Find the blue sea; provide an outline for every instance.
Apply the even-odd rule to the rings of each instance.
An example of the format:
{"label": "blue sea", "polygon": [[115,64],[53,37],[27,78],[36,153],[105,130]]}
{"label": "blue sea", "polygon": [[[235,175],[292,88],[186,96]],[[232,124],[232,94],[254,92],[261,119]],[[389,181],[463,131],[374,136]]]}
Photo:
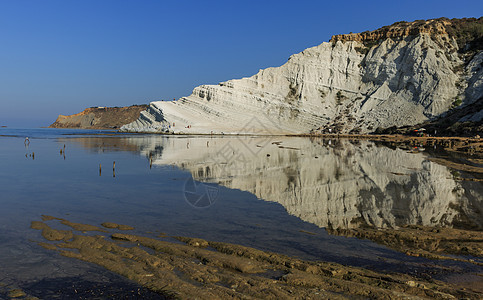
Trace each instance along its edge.
{"label": "blue sea", "polygon": [[[40,297],[68,290],[74,281],[84,288],[120,287],[132,284],[132,289],[140,287],[97,266],[60,255],[37,245],[42,239],[39,231],[30,229],[31,222],[41,220],[42,215],[64,218],[73,222],[97,225],[107,221],[135,227],[135,234],[154,237],[164,234],[171,236],[186,236],[239,244],[307,259],[328,261],[389,272],[397,271],[412,274],[428,274],[440,280],[456,272],[482,273],[483,268],[473,264],[448,261],[438,261],[408,256],[371,241],[331,234],[327,229],[353,229],[356,219],[367,225],[384,228],[408,225],[441,226],[457,227],[458,212],[454,212],[450,203],[461,201],[465,215],[474,228],[482,231],[483,212],[478,209],[483,201],[481,182],[461,182],[452,177],[451,170],[430,161],[425,153],[409,153],[403,149],[395,149],[365,141],[347,141],[307,138],[174,136],[147,134],[121,134],[114,131],[57,129],[22,129],[0,128],[0,286],[16,286]],[[447,200],[446,189],[451,196],[451,201]]]}

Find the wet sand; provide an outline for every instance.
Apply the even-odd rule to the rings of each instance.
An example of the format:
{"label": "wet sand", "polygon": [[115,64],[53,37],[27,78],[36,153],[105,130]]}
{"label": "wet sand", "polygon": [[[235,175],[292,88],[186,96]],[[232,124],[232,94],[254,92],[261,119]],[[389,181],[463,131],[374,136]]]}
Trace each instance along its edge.
{"label": "wet sand", "polygon": [[[61,218],[44,217],[42,221],[33,221],[31,227],[42,231],[43,241],[39,241],[40,246],[57,252],[64,256],[78,259],[96,264],[125,277],[169,298],[236,299],[255,297],[272,299],[307,298],[315,299],[382,298],[393,299],[427,297],[439,299],[458,298],[481,299],[481,291],[472,288],[471,284],[461,285],[445,283],[431,279],[426,280],[403,274],[386,274],[355,267],[349,267],[334,263],[306,261],[279,254],[238,245],[186,237],[168,237],[156,239],[126,233],[117,229],[106,232],[98,231],[95,226],[68,222]],[[53,229],[63,225],[65,230]]]}

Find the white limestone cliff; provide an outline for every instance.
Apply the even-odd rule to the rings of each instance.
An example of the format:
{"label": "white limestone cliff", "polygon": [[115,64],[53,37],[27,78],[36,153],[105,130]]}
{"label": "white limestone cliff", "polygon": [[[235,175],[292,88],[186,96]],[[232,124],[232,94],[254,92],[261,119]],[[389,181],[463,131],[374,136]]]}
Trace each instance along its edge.
{"label": "white limestone cliff", "polygon": [[[121,131],[142,132],[259,134],[279,134],[306,133],[331,129],[335,132],[371,132],[378,128],[387,128],[392,126],[413,125],[435,118],[453,108],[458,98],[465,106],[483,97],[483,72],[481,65],[483,54],[481,50],[468,62],[458,52],[457,40],[444,31],[449,21],[439,20],[426,21],[429,31],[422,25],[407,23],[405,32],[399,32],[398,26],[390,27],[388,32],[384,31],[372,41],[376,45],[367,45],[367,37],[356,34],[334,36],[330,41],[291,56],[286,64],[280,67],[261,70],[252,77],[226,81],[216,85],[203,85],[195,88],[190,96],[174,101],[162,101],[152,102],[149,109],[136,121],[122,127]],[[473,119],[482,118],[481,113]]]}

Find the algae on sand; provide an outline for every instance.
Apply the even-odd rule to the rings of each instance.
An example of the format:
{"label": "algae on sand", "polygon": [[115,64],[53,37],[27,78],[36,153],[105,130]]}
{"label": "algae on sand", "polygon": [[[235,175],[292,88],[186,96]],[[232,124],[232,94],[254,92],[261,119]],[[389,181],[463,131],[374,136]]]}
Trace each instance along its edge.
{"label": "algae on sand", "polygon": [[[72,237],[61,239],[47,239],[46,248],[54,249],[62,255],[97,264],[164,295],[176,297],[212,299],[253,297],[270,298],[331,298],[372,297],[393,299],[418,296],[436,298],[462,297],[476,299],[482,295],[437,281],[423,281],[406,274],[384,274],[365,269],[324,262],[312,262],[238,245],[177,236],[177,240],[169,241],[121,233],[112,233],[110,237],[85,235],[53,229],[45,222],[33,221],[32,228],[50,232],[54,235]],[[48,222],[59,222],[54,219]]]}

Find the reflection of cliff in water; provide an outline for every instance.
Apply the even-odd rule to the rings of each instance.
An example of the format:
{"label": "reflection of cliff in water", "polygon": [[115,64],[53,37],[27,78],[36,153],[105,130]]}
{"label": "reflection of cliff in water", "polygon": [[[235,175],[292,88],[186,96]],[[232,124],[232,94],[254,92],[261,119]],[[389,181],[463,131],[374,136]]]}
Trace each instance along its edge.
{"label": "reflection of cliff in water", "polygon": [[355,145],[345,141],[328,141],[300,138],[282,139],[282,143],[252,138],[238,139],[232,138],[225,141],[217,140],[216,146],[211,144],[209,148],[205,145],[208,139],[191,139],[189,150],[182,141],[178,147],[174,138],[157,163],[174,163],[189,170],[195,179],[201,181],[215,182],[228,187],[251,192],[261,199],[280,203],[293,215],[322,227],[341,228],[351,228],[366,224],[378,227],[393,227],[408,224],[417,224],[431,226],[447,226],[479,229],[483,229],[483,200],[481,183],[476,182],[456,181],[448,168],[429,161],[424,154],[412,154],[400,149],[394,150],[367,142],[361,142]]}
{"label": "reflection of cliff in water", "polygon": [[385,228],[406,225],[446,226],[460,228],[483,229],[483,187],[480,182],[456,181],[448,168],[429,161],[423,153],[409,153],[400,149],[395,150],[364,141],[352,143],[346,140],[329,140],[301,138],[284,138],[240,137],[218,138],[160,137],[149,138],[125,137],[125,143],[137,146],[145,156],[153,155],[156,164],[174,164],[189,171],[196,180],[216,183],[231,188],[251,192],[261,199],[281,203],[290,214],[322,227],[347,229],[367,225]]}
{"label": "reflection of cliff in water", "polygon": [[111,136],[107,137],[103,136],[98,136],[80,137],[64,139],[59,139],[60,143],[64,143],[67,141],[74,142],[91,151],[99,153],[100,152],[126,151],[140,153],[148,157],[161,155],[165,141],[162,137],[150,135],[140,135],[136,136]]}

